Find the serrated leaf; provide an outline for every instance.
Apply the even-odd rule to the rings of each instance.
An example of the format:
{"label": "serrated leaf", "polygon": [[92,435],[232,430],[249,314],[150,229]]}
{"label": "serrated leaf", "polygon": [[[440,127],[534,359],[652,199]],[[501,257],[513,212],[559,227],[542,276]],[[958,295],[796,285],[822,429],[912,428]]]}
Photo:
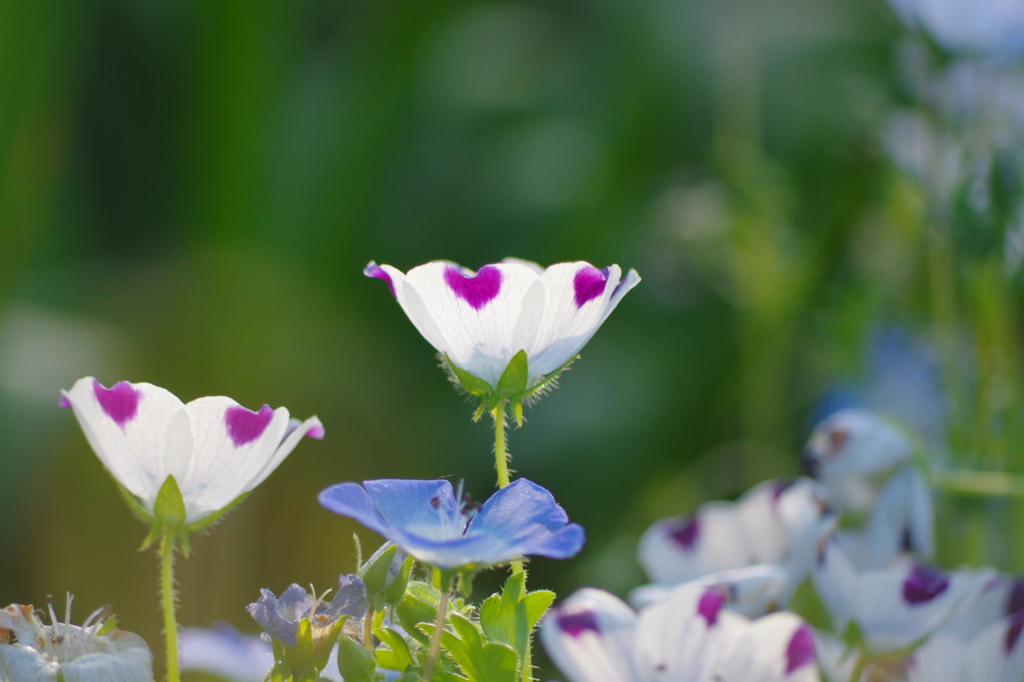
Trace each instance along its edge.
{"label": "serrated leaf", "polygon": [[154,506],[154,516],[166,527],[178,527],[186,518],[186,508],[178,485],[173,475],[169,475],[161,487],[156,498]]}
{"label": "serrated leaf", "polygon": [[512,647],[496,642],[484,642],[476,628],[469,620],[458,614],[453,614],[452,623],[463,639],[448,631],[442,632],[442,645],[449,653],[467,676],[469,682],[515,682],[518,676],[518,665],[519,659]]}
{"label": "serrated leaf", "polygon": [[525,350],[521,350],[513,356],[500,377],[497,389],[498,395],[502,398],[509,398],[523,394],[526,390],[528,378],[528,360]]}
{"label": "serrated leaf", "polygon": [[493,390],[491,386],[485,381],[466,371],[457,366],[446,354],[445,356],[446,362],[463,388],[473,395],[481,396],[485,396]]}
{"label": "serrated leaf", "polygon": [[524,599],[526,608],[528,627],[532,631],[540,620],[550,607],[556,597],[554,592],[547,590],[537,590],[529,593]]}
{"label": "serrated leaf", "polygon": [[530,630],[527,616],[526,603],[523,599],[525,580],[525,574],[521,572],[513,575],[507,580],[500,596],[494,594],[486,600],[480,609],[480,618],[481,626],[489,641],[503,643],[513,648],[520,659],[524,658],[527,650]]}

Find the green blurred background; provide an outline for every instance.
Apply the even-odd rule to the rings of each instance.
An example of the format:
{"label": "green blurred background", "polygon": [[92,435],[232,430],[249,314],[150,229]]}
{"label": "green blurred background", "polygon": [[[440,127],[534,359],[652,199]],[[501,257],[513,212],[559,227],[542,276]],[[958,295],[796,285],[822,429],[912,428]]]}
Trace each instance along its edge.
{"label": "green blurred background", "polygon": [[891,323],[915,336],[928,322],[919,199],[885,159],[879,133],[886,114],[904,99],[892,66],[902,29],[883,0],[564,0],[489,2],[402,0],[0,0],[0,531],[0,604],[74,592],[79,616],[110,602],[125,628],[143,634],[162,663],[155,556],[136,551],[146,529],[133,519],[69,413],[56,408],[60,390],[82,376],[156,383],[186,399],[223,393],[250,407],[286,405],[297,418],[318,414],[328,430],[323,442],[307,441],[179,566],[182,625],[228,621],[251,633],[256,628],[243,609],[264,586],[279,592],[292,582],[327,588],[353,567],[352,523],[320,509],[314,495],[330,483],[380,477],[462,477],[478,501],[493,490],[492,432],[450,388],[427,345],[380,283],[360,273],[371,258],[404,269],[438,258],[475,267],[510,255],[547,263],[579,259],[636,268],[645,280],[619,306],[554,392],[528,413],[526,426],[509,434],[514,469],[548,488],[588,533],[588,545],[574,561],[534,561],[530,584],[567,593],[585,583],[623,592],[644,580],[633,556],[637,535],[650,521],[714,497],[731,496],[765,477],[797,473],[801,448],[820,400],[838,385],[861,383],[870,371],[871,336]]}

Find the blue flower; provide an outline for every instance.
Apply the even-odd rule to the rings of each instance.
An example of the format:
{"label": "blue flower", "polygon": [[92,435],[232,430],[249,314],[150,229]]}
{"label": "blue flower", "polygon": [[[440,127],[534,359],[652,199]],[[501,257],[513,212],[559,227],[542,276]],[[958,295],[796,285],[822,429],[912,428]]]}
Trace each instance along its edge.
{"label": "blue flower", "polygon": [[498,565],[525,555],[538,555],[553,558],[568,558],[578,553],[584,542],[584,529],[569,520],[549,491],[525,479],[519,479],[495,493],[471,518],[456,501],[451,484],[444,480],[405,480],[386,479],[356,483],[340,483],[320,492],[319,503],[333,512],[353,518],[390,540],[420,561],[445,570],[477,565]]}
{"label": "blue flower", "polygon": [[360,614],[366,610],[366,589],[362,579],[353,574],[339,576],[339,584],[333,600],[327,603],[308,593],[297,584],[292,584],[278,600],[270,589],[262,589],[259,600],[245,608],[271,639],[280,641],[291,647],[296,647],[300,621],[309,618],[312,628],[314,641],[330,634],[339,618],[344,615]]}

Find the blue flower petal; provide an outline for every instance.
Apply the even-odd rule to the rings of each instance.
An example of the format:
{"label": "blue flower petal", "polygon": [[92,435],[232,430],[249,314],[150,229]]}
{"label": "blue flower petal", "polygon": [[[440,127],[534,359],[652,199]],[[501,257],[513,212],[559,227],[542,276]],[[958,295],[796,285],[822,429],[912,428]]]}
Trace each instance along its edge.
{"label": "blue flower petal", "polygon": [[427,540],[444,541],[461,538],[465,530],[465,521],[455,500],[451,484],[445,480],[407,480],[385,479],[364,482],[365,490],[380,516],[393,528],[400,528],[406,534]]}
{"label": "blue flower petal", "polygon": [[321,605],[317,610],[317,615],[325,615],[333,621],[342,615],[350,615],[364,612],[367,607],[365,582],[356,574],[341,574],[339,578],[338,587],[333,599],[328,605]]}
{"label": "blue flower petal", "polygon": [[331,511],[355,519],[368,528],[387,537],[389,525],[378,513],[362,485],[350,482],[337,484],[329,487],[321,492],[318,498],[321,505]]}

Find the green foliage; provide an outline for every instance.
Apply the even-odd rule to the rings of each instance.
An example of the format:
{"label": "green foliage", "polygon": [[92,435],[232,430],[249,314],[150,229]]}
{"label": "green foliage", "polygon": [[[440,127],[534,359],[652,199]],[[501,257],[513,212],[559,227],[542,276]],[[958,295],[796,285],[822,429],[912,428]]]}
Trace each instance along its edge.
{"label": "green foliage", "polygon": [[477,625],[467,618],[459,614],[453,614],[450,621],[458,636],[446,630],[442,633],[441,642],[466,675],[470,682],[514,682],[517,677],[519,659],[511,646],[497,642],[488,642],[482,635]]}
{"label": "green foliage", "polygon": [[382,677],[377,673],[377,662],[373,654],[360,644],[349,637],[343,636],[339,640],[338,659],[338,667],[339,671],[346,682],[374,682]]}
{"label": "green foliage", "polygon": [[375,630],[376,635],[388,648],[377,648],[376,653],[377,662],[382,667],[390,670],[403,671],[413,663],[412,655],[408,644],[400,633],[390,628],[382,627]]}
{"label": "green foliage", "polygon": [[493,595],[486,599],[480,609],[480,622],[483,631],[489,641],[506,644],[513,648],[521,660],[525,657],[531,632],[556,597],[553,592],[544,590],[527,593],[525,589],[525,572],[519,572],[512,575],[505,584],[502,593]]}
{"label": "green foliage", "polygon": [[154,506],[154,515],[164,526],[174,528],[182,524],[186,517],[186,509],[181,492],[173,475],[169,475],[161,487],[156,498]]}
{"label": "green foliage", "polygon": [[525,350],[519,350],[512,358],[501,375],[497,389],[499,397],[505,399],[519,397],[526,391],[528,379],[528,360]]}

